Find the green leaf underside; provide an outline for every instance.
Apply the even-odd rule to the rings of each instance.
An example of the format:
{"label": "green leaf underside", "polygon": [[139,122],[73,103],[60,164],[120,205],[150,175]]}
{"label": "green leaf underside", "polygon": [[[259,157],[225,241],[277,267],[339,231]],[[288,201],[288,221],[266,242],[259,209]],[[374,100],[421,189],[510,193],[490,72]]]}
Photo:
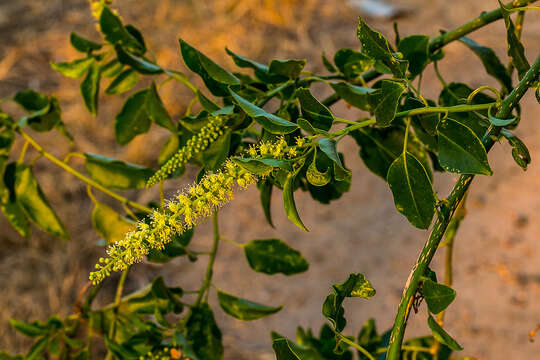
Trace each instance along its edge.
{"label": "green leaf underside", "polygon": [[98,106],[99,85],[100,79],[100,68],[94,61],[90,66],[87,74],[85,78],[81,83],[80,87],[83,99],[86,106],[89,111],[93,116],[97,116]]}
{"label": "green leaf underside", "polygon": [[398,211],[407,217],[411,224],[421,229],[427,229],[429,226],[434,215],[436,200],[429,177],[425,169],[419,161],[410,153],[406,152],[394,160],[388,171],[387,177],[387,181],[393,194],[395,204]]}
{"label": "green leaf underside", "polygon": [[463,347],[452,338],[437,322],[430,314],[428,320],[428,325],[432,331],[433,337],[438,341],[444,344],[450,348],[450,349],[458,351],[463,350]]}
{"label": "green leaf underside", "polygon": [[145,188],[147,180],[153,175],[154,171],[148,168],[95,154],[85,153],[85,168],[87,173],[96,181],[102,185],[114,189],[138,189]]}
{"label": "green leaf underside", "polygon": [[327,131],[331,128],[334,120],[334,117],[328,108],[319,102],[311,93],[308,88],[301,88],[296,91],[296,94],[300,102],[302,112],[303,116],[307,119],[314,128]]}
{"label": "green leaf underside", "polygon": [[284,185],[282,194],[283,196],[283,202],[285,211],[288,218],[292,222],[300,228],[305,231],[309,231],[305,226],[302,221],[298,213],[295,202],[294,197],[294,186],[296,178],[302,167],[303,166],[298,166],[297,170],[288,174]]}
{"label": "green leaf underside", "polygon": [[124,238],[127,233],[136,229],[134,222],[120,215],[107,205],[100,203],[96,203],[91,217],[93,226],[96,230],[105,240],[107,244],[111,244]]}
{"label": "green leaf underside", "polygon": [[295,343],[280,335],[273,333],[272,346],[276,356],[276,360],[323,360],[320,354],[314,349],[302,346]]}
{"label": "green leaf underside", "polygon": [[217,290],[219,303],[224,312],[237,319],[245,321],[254,320],[273,314],[281,310],[282,306],[273,307],[264,305],[230,295],[222,291]]}
{"label": "green leaf underside", "polygon": [[271,275],[278,273],[286,275],[291,275],[307,271],[309,267],[309,264],[299,251],[292,248],[280,239],[263,239],[261,240],[252,240],[244,246],[245,255],[250,266],[255,271]]}
{"label": "green leaf underside", "polygon": [[399,101],[400,98],[406,88],[404,84],[400,82],[389,80],[382,80],[381,88],[373,92],[368,95],[368,101],[371,108],[371,112],[375,115],[376,119],[377,125],[385,127],[385,126],[389,126],[394,119]]}
{"label": "green leaf underside", "polygon": [[456,294],[455,290],[445,285],[436,283],[430,279],[426,279],[423,283],[422,293],[425,299],[428,306],[430,313],[437,314],[446,309],[452,302],[455,298]]}
{"label": "green leaf underside", "polygon": [[135,93],[128,98],[119,114],[115,118],[115,133],[116,141],[121,145],[126,145],[138,135],[143,134],[149,131],[151,125],[151,121],[147,113],[145,105],[147,96],[150,90],[148,89],[144,89]]}
{"label": "green leaf underside", "polygon": [[439,160],[442,167],[447,171],[455,173],[492,175],[492,171],[489,165],[486,151],[481,141],[470,128],[463,124],[450,118],[447,118],[439,124],[438,131],[438,146]]}
{"label": "green leaf underside", "polygon": [[272,133],[279,134],[287,134],[295,131],[299,126],[276,115],[268,113],[263,109],[251,103],[250,102],[234,92],[230,89],[230,93],[236,102],[244,112],[258,123],[266,130]]}
{"label": "green leaf underside", "polygon": [[139,79],[138,74],[135,70],[127,69],[116,76],[110,84],[105,91],[106,94],[113,95],[121,94],[130,90],[136,85]]}

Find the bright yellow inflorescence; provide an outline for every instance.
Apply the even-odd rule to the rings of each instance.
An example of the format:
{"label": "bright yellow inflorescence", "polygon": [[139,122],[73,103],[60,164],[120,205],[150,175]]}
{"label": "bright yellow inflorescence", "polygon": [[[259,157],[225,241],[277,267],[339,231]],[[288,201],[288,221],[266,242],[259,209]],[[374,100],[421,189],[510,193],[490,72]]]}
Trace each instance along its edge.
{"label": "bright yellow inflorescence", "polygon": [[167,178],[168,175],[172,173],[186,163],[196,154],[204,150],[222,134],[225,120],[222,116],[217,116],[210,118],[209,122],[195,135],[187,141],[186,145],[183,147],[164,164],[147,182],[147,187],[150,187]]}
{"label": "bright yellow inflorescence", "polygon": [[[193,227],[206,217],[210,216],[216,209],[233,199],[233,191],[236,186],[243,189],[257,182],[257,176],[249,172],[234,161],[228,159],[221,170],[204,176],[198,183],[191,186],[177,195],[175,199],[167,203],[167,209],[164,213],[156,210],[151,214],[149,223],[139,222],[136,230],[126,234],[125,238],[109,246],[107,250],[108,258],[100,258],[95,271],[90,274],[90,279],[93,284],[97,284],[110,275],[112,271],[123,271],[133,264],[141,261],[148,254],[151,249],[163,250],[166,244],[170,242],[173,234],[181,233]],[[289,147],[284,139],[281,138],[274,142],[263,142],[248,149],[249,156],[253,158],[263,158],[290,159],[296,156],[297,146]]]}
{"label": "bright yellow inflorescence", "polygon": [[89,0],[90,5],[92,13],[92,16],[97,20],[99,20],[104,7],[109,5],[112,4],[112,0]]}

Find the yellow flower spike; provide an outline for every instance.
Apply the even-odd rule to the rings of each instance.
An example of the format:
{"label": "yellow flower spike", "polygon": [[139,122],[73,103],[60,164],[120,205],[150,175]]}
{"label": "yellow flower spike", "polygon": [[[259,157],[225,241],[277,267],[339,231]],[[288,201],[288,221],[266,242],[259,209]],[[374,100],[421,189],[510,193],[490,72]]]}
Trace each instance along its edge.
{"label": "yellow flower spike", "polygon": [[216,116],[210,118],[208,123],[198,133],[188,140],[185,146],[178,150],[178,152],[174,155],[148,180],[147,185],[148,188],[166,179],[169,175],[189,161],[194,155],[204,150],[222,134],[225,123],[225,119],[220,116]]}

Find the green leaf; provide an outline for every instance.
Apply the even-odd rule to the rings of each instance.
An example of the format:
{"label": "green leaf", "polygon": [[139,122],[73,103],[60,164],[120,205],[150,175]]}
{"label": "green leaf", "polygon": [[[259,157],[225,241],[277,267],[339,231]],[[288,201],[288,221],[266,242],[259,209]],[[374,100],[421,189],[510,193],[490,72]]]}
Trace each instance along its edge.
{"label": "green leaf", "polygon": [[100,50],[102,47],[102,45],[94,42],[85,38],[84,38],[73,32],[71,32],[70,37],[70,42],[73,47],[77,50],[84,53],[88,53],[95,50]]}
{"label": "green leaf", "polygon": [[[357,343],[365,349],[371,354],[375,354],[381,343],[382,339],[378,334],[376,329],[375,320],[371,318],[363,325],[358,335],[357,339]],[[359,360],[369,360],[364,354],[359,351],[358,354]]]}
{"label": "green leaf", "polygon": [[328,131],[331,127],[334,121],[334,117],[328,108],[322,104],[315,98],[307,88],[301,88],[296,90],[296,95],[300,102],[302,114],[310,123],[314,128],[323,130]]}
{"label": "green leaf", "polygon": [[463,349],[433,318],[430,314],[428,320],[428,325],[432,331],[433,337],[438,341],[444,344],[453,350],[459,351]]}
{"label": "green leaf", "polygon": [[191,308],[191,312],[186,323],[187,335],[187,339],[191,347],[199,358],[201,360],[219,360],[223,358],[224,351],[222,343],[222,334],[215,321],[213,313],[210,307],[206,302],[202,304]]}
{"label": "green leaf", "polygon": [[114,59],[109,62],[102,65],[101,66],[101,76],[104,77],[109,78],[114,77],[121,73],[123,71],[124,65],[120,63],[117,59]]}
{"label": "green leaf", "polygon": [[261,240],[252,240],[244,246],[245,255],[251,268],[255,271],[271,275],[278,273],[287,275],[291,275],[307,271],[309,267],[309,264],[300,252],[292,248],[282,241],[278,239],[263,239]]}
{"label": "green leaf", "polygon": [[228,96],[229,93],[226,85],[238,85],[242,83],[238,78],[217,64],[186,42],[181,39],[179,39],[182,56],[187,67],[192,71],[198,74],[203,80],[209,90],[216,96]]}
{"label": "green leaf", "polygon": [[8,154],[0,155],[0,209],[8,221],[19,234],[24,237],[29,237],[30,233],[30,223],[21,205],[17,201],[15,191],[14,189],[16,164],[14,162],[7,164],[8,158]]}
{"label": "green leaf", "polygon": [[321,59],[324,66],[329,72],[333,73],[337,72],[337,70],[334,66],[326,56],[327,55],[323,52],[321,56]]}
{"label": "green leaf", "polygon": [[42,354],[47,346],[49,341],[49,337],[45,336],[41,338],[30,348],[29,353],[25,356],[25,360],[33,360],[42,359]]}
{"label": "green leaf", "polygon": [[89,153],[85,153],[85,169],[92,179],[104,186],[113,189],[141,189],[146,187],[147,180],[153,175],[154,171],[150,169],[134,164],[125,162],[95,154]]}
{"label": "green leaf", "polygon": [[314,349],[302,346],[295,343],[276,333],[272,333],[272,346],[276,356],[276,360],[323,360],[320,354]]}
{"label": "green leaf", "polygon": [[273,314],[281,310],[283,306],[273,307],[264,305],[230,295],[220,290],[217,290],[219,303],[224,312],[236,319],[245,321],[254,320]]}
{"label": "green leaf", "polygon": [[362,44],[362,52],[374,59],[382,61],[385,65],[389,67],[393,74],[397,78],[404,78],[405,75],[403,62],[394,57],[387,39],[380,33],[374,30],[370,27],[360,18],[359,21],[359,25],[357,31],[357,35]]}
{"label": "green leaf", "polygon": [[409,71],[413,78],[422,73],[429,61],[429,37],[425,35],[412,35],[405,38],[401,39],[398,45],[398,51],[402,53],[404,57],[409,63]]}
{"label": "green leaf", "polygon": [[164,249],[159,251],[157,250],[151,250],[147,256],[147,260],[157,263],[166,263],[179,256],[188,255],[186,248],[194,234],[194,230],[195,229],[191,228],[179,234],[173,234],[171,237],[172,241],[166,244]]}
{"label": "green leaf", "polygon": [[49,204],[38,183],[32,172],[32,168],[23,164],[17,164],[15,178],[15,190],[17,201],[22,207],[30,219],[39,227],[45,231],[53,235],[68,241],[69,237],[63,224]]}
{"label": "green leaf", "polygon": [[376,292],[369,281],[365,278],[363,274],[358,273],[354,273],[349,275],[345,283],[332,285],[333,293],[327,296],[323,304],[322,313],[327,319],[331,321],[336,331],[340,332],[345,328],[346,320],[344,317],[344,310],[342,304],[346,297],[358,297],[368,299],[374,296]]}
{"label": "green leaf", "polygon": [[106,94],[111,95],[115,95],[123,93],[128,91],[132,89],[137,83],[139,79],[138,73],[132,69],[127,69],[114,78],[110,84],[105,91]]}
{"label": "green leaf", "polygon": [[9,320],[11,327],[28,337],[35,337],[45,335],[48,331],[47,327],[37,322],[29,323],[24,322],[13,319]]}
{"label": "green leaf", "polygon": [[319,147],[323,153],[327,155],[329,159],[333,161],[337,171],[334,172],[335,178],[340,181],[344,180],[346,178],[350,178],[351,172],[345,168],[338,154],[337,149],[337,143],[335,140],[327,138],[321,138],[318,142]]}
{"label": "green leaf", "polygon": [[374,65],[375,61],[374,59],[365,54],[352,49],[345,49],[347,48],[338,50],[334,57],[334,61],[336,65],[339,69],[348,79],[353,79],[359,76],[364,72],[368,71]]}
{"label": "green leaf", "polygon": [[492,171],[489,165],[486,151],[481,141],[470,128],[450,118],[448,118],[440,122],[438,129],[438,147],[439,161],[442,167],[446,170],[454,173],[477,174],[491,175]]}
{"label": "green leaf", "polygon": [[120,360],[135,360],[140,358],[138,352],[128,346],[124,346],[117,343],[107,337],[104,338],[106,347],[114,356]]}
{"label": "green leaf", "polygon": [[463,43],[470,49],[479,57],[482,62],[487,73],[492,76],[502,84],[508,93],[512,88],[512,80],[507,71],[505,66],[502,63],[495,52],[490,48],[480,45],[473,40],[467,37],[461,37],[460,40]]}
{"label": "green leaf", "polygon": [[395,204],[398,211],[407,217],[411,224],[421,229],[427,229],[429,226],[434,215],[436,200],[429,177],[425,169],[419,161],[410,153],[406,152],[394,160],[388,171],[387,177],[387,181],[393,194]]}
{"label": "green leaf", "polygon": [[158,158],[158,165],[161,166],[165,164],[178,150],[180,146],[180,140],[178,135],[172,134],[166,141],[163,145],[160,151]]}
{"label": "green leaf", "polygon": [[255,61],[245,57],[239,55],[226,48],[227,53],[232,57],[236,65],[242,68],[249,68],[253,69],[256,77],[261,81],[266,84],[274,84],[284,82],[288,78],[280,75],[270,74],[268,66]]}
{"label": "green leaf", "polygon": [[275,75],[280,75],[286,77],[290,79],[296,79],[300,74],[306,63],[306,59],[302,60],[271,60],[269,67],[269,73]]}
{"label": "green leaf", "polygon": [[147,113],[146,106],[146,100],[150,90],[148,89],[144,89],[135,93],[128,98],[119,114],[115,118],[115,135],[117,143],[121,145],[127,145],[135,136],[148,132],[151,125],[151,121]]}
{"label": "green leaf", "polygon": [[290,162],[286,160],[275,159],[271,158],[232,158],[236,163],[248,171],[254,174],[261,176],[267,175],[275,168],[279,168],[283,169],[287,171],[292,171],[292,167]]}
{"label": "green leaf", "polygon": [[14,101],[26,110],[29,111],[37,111],[43,109],[49,105],[49,101],[47,96],[29,89],[17,92],[14,98]]}
{"label": "green leaf", "polygon": [[85,74],[88,70],[90,66],[95,62],[94,58],[90,57],[79,59],[69,62],[65,62],[55,63],[51,62],[50,64],[53,69],[59,72],[63,75],[72,78],[79,78]]}
{"label": "green leaf", "polygon": [[297,123],[300,128],[310,134],[315,134],[319,135],[320,134],[324,135],[328,135],[327,131],[314,128],[311,123],[306,120],[306,119],[300,117],[297,119]]}
{"label": "green leaf", "polygon": [[99,85],[100,79],[100,68],[94,61],[90,66],[87,74],[85,78],[81,83],[80,87],[83,99],[85,104],[87,108],[93,116],[97,116],[98,106]]}
{"label": "green leaf", "polygon": [[317,167],[316,160],[316,154],[313,159],[306,172],[306,178],[311,185],[318,186],[324,186],[328,184],[331,180],[331,173],[328,167],[325,172],[320,172]]}
{"label": "green leaf", "polygon": [[455,290],[448,286],[436,282],[429,279],[423,281],[422,295],[424,296],[430,312],[434,314],[437,314],[446,309],[452,302],[455,298],[456,294]]}
{"label": "green leaf", "polygon": [[158,93],[157,88],[155,82],[153,82],[146,96],[146,100],[145,105],[147,114],[150,119],[155,123],[160,126],[169,130],[174,133],[176,131],[176,127],[173,122],[164,105]]}
{"label": "green leaf", "polygon": [[197,96],[199,101],[201,105],[205,110],[209,112],[213,112],[218,110],[221,108],[220,107],[207,97],[199,90],[197,90]]}
{"label": "green leaf", "polygon": [[404,83],[390,80],[382,80],[381,84],[381,88],[373,92],[368,95],[368,102],[371,108],[371,112],[375,115],[376,119],[377,125],[384,127],[390,125],[394,119],[401,95],[403,94],[406,88]]}
{"label": "green leaf", "polygon": [[[384,129],[372,128],[362,128],[351,133],[360,147],[359,154],[363,161],[370,171],[386,180],[389,168],[394,160],[402,154],[405,131],[402,127],[389,127]],[[415,156],[422,164],[430,177],[429,164],[429,158],[421,144],[410,132],[407,144],[407,151]]]}
{"label": "green leaf", "polygon": [[99,202],[95,204],[91,218],[92,224],[97,232],[104,238],[107,244],[111,244],[123,239],[127,233],[133,231],[136,227],[134,222],[127,218],[119,215],[118,213],[108,206]]}
{"label": "green leaf", "polygon": [[298,168],[293,172],[288,173],[283,188],[283,201],[284,207],[286,214],[290,221],[305,231],[309,231],[305,226],[299,216],[296,206],[294,198],[294,189],[296,177],[302,168],[303,164],[303,160],[301,165],[299,164]]}
{"label": "green leaf", "polygon": [[508,12],[500,0],[498,0],[501,8],[501,12],[503,16],[505,22],[507,33],[508,56],[510,62],[517,70],[519,79],[521,79],[529,69],[530,65],[526,57],[523,45],[518,37],[517,38],[515,27],[510,17],[510,12]]}
{"label": "green leaf", "polygon": [[144,57],[133,54],[125,49],[121,46],[117,45],[115,48],[119,62],[123,64],[131,67],[139,73],[144,74],[154,75],[163,73],[164,71],[160,66],[144,58]]}
{"label": "green leaf", "polygon": [[267,221],[271,227],[274,227],[272,220],[271,211],[271,197],[273,186],[270,180],[265,179],[258,182],[257,187],[260,192],[260,199],[264,214]]}
{"label": "green leaf", "polygon": [[526,145],[516,136],[505,129],[501,129],[501,133],[509,142],[512,147],[512,156],[515,161],[524,171],[527,170],[527,166],[531,163],[531,158],[530,153]]}
{"label": "green leaf", "polygon": [[203,151],[202,156],[203,162],[205,169],[214,171],[219,169],[228,157],[230,152],[232,131],[228,129],[220,136],[214,141],[210,144],[208,148]]}
{"label": "green leaf", "polygon": [[121,45],[130,50],[138,54],[144,52],[144,47],[137,38],[132,35],[123,25],[119,17],[115,14],[106,6],[105,6],[100,16],[99,22],[101,31],[104,35],[106,40],[111,43],[117,45]]}
{"label": "green leaf", "polygon": [[368,95],[376,90],[375,89],[360,87],[361,86],[352,85],[346,82],[340,82],[336,83],[330,83],[335,92],[344,100],[351,105],[363,110],[369,111],[371,108],[368,101]]}
{"label": "green leaf", "polygon": [[246,114],[251,117],[266,130],[275,134],[288,134],[298,129],[298,125],[284,119],[276,115],[268,113],[263,109],[251,103],[250,102],[234,92],[230,89],[230,93],[233,97],[235,101]]}

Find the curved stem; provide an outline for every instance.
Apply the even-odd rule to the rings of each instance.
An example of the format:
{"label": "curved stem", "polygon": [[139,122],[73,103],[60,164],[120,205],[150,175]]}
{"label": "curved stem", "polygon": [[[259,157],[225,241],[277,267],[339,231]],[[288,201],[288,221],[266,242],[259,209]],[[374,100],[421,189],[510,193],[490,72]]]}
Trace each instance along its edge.
{"label": "curved stem", "polygon": [[340,333],[336,331],[334,331],[336,335],[340,338],[340,340],[353,347],[359,351],[366,357],[370,360],[375,360],[375,358],[364,348],[358,344],[353,341],[352,341]]}
{"label": "curved stem", "polygon": [[498,104],[495,102],[493,103],[479,104],[463,105],[459,105],[444,107],[426,107],[403,111],[396,113],[395,118],[410,116],[421,114],[432,113],[443,113],[466,112],[484,110],[486,110],[493,106]]}
{"label": "curved stem", "polygon": [[17,130],[25,140],[41,154],[50,161],[86,183],[90,186],[119,201],[136,209],[148,213],[152,213],[151,209],[145,206],[129,200],[126,198],[110,190],[79,172],[47,151],[23,130],[19,127]]}
{"label": "curved stem", "polygon": [[[431,261],[458,205],[464,197],[475,175],[461,175],[458,181],[442,207],[439,216],[427,241],[418,258],[416,263],[413,267],[405,286],[391,334],[387,356],[387,360],[399,360],[401,355],[401,347],[410,310],[410,305],[416,293],[420,281]],[[540,71],[540,54],[534,63],[511,93],[502,101],[500,109],[496,116],[500,118],[505,118],[510,115],[512,110],[532,84],[537,78]],[[492,127],[488,133],[483,137],[482,141],[487,151],[491,149],[500,131],[500,127]]]}
{"label": "curved stem", "polygon": [[208,289],[210,287],[213,273],[213,268],[216,256],[218,250],[218,246],[220,238],[219,231],[218,214],[218,210],[216,209],[213,215],[213,243],[209,258],[209,259],[205,276],[196,300],[193,306],[198,306],[202,301],[203,297],[205,293]]}

